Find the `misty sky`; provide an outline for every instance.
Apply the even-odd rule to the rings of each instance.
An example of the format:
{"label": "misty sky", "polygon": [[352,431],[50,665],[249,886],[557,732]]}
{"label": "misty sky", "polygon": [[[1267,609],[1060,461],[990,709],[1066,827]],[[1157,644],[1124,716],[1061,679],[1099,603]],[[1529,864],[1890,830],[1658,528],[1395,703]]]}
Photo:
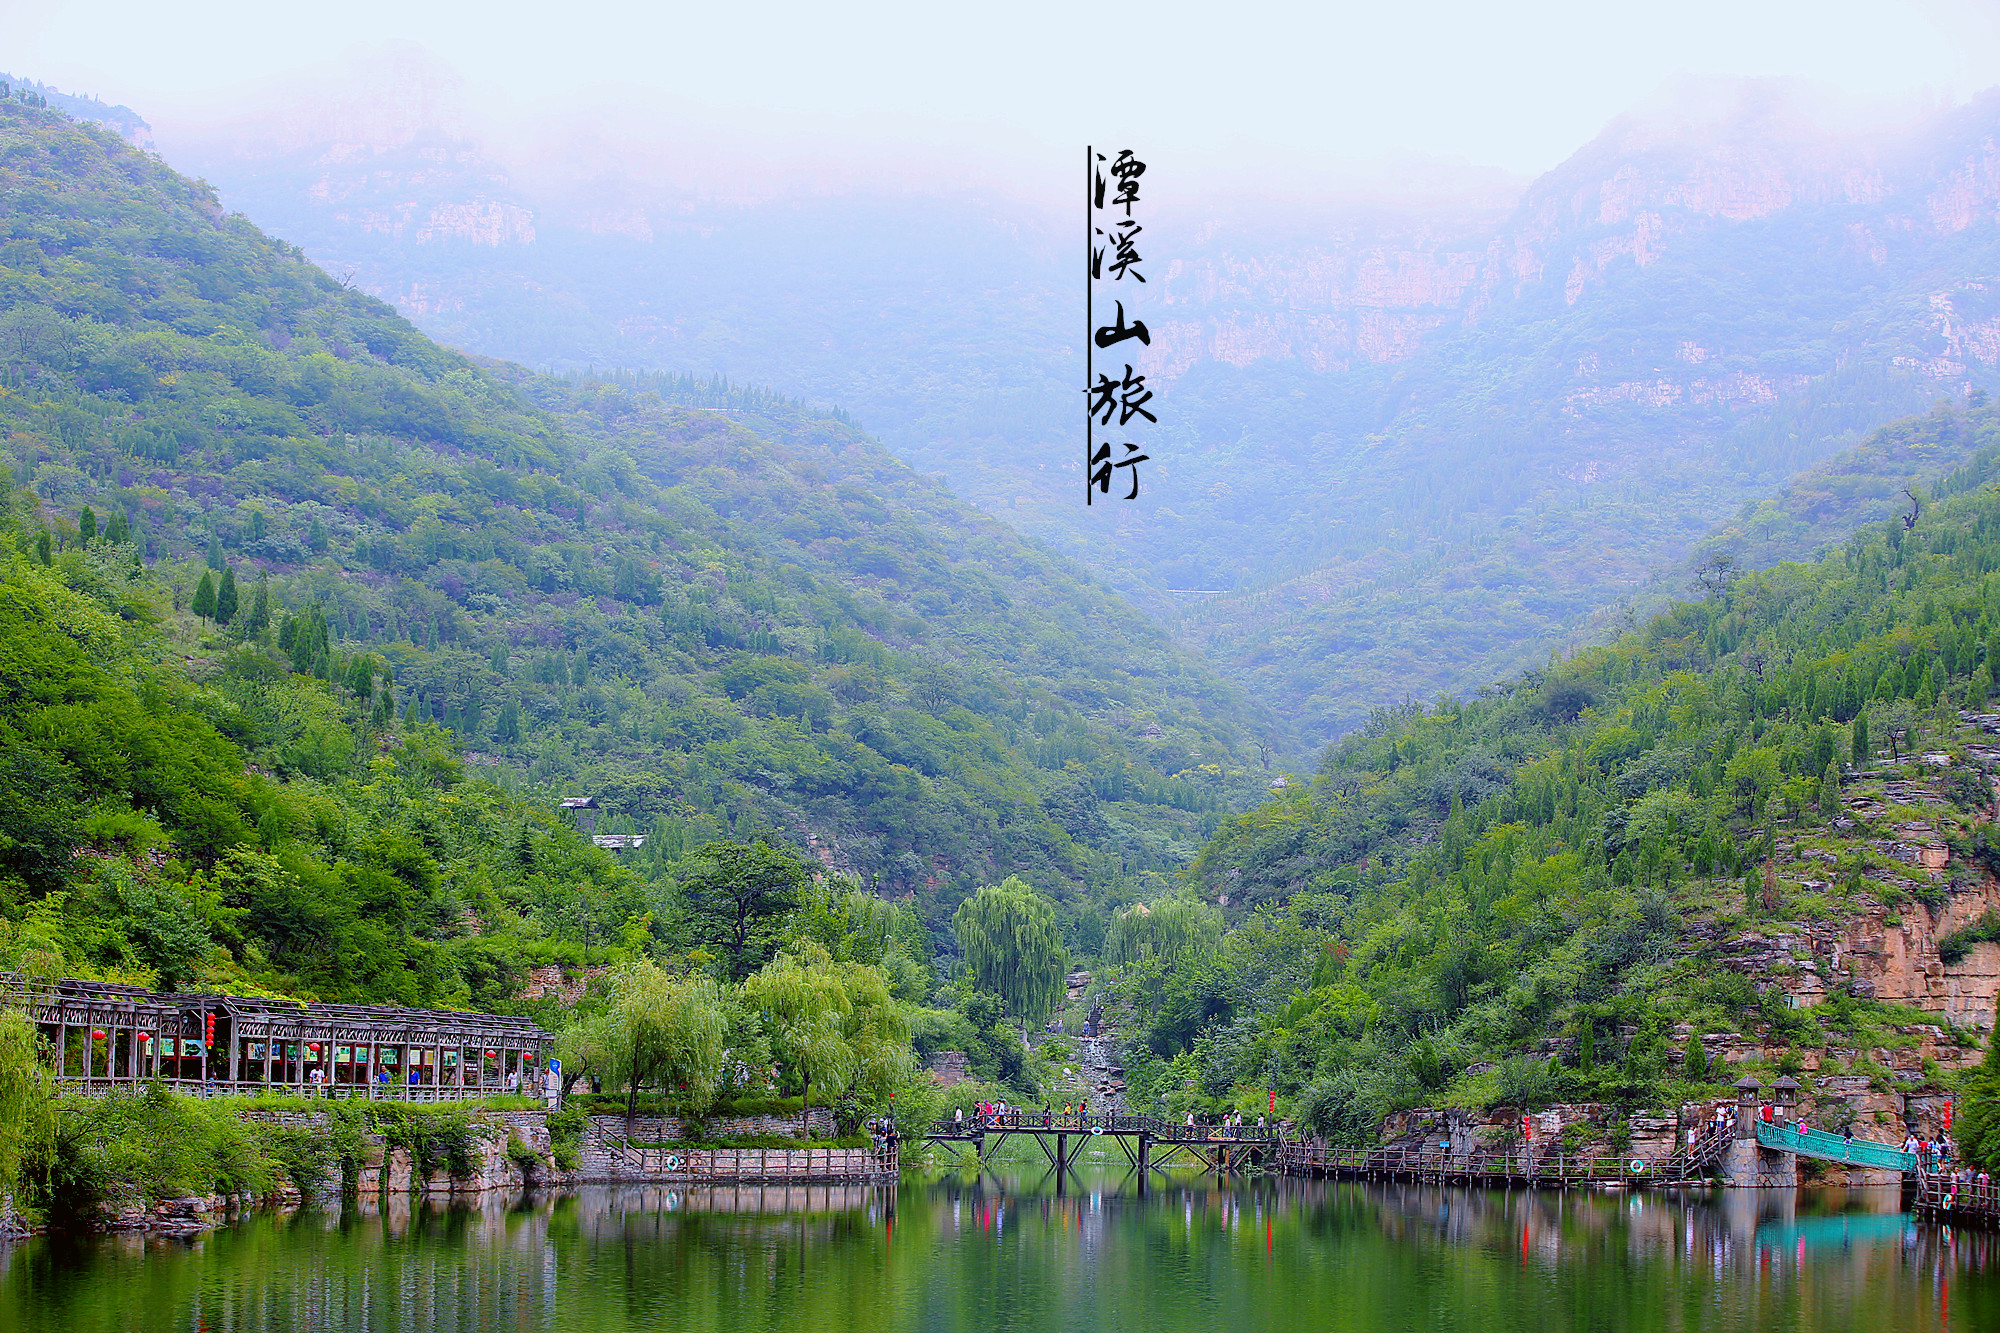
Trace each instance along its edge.
{"label": "misty sky", "polygon": [[1005,144],[1022,153],[1068,152],[1087,138],[1130,138],[1210,161],[1363,160],[1415,151],[1533,174],[1555,164],[1675,73],[1797,76],[1901,109],[1964,97],[2000,82],[2000,0],[1695,0],[1638,6],[1579,0],[1413,3],[1080,5],[1039,0],[982,5],[920,3],[662,3],[370,0],[275,5],[266,0],[34,0],[0,0],[0,68],[129,104],[155,119],[218,107],[363,42],[414,41],[461,71],[490,99],[648,101],[685,115],[727,117],[773,137],[831,127],[854,141]]}

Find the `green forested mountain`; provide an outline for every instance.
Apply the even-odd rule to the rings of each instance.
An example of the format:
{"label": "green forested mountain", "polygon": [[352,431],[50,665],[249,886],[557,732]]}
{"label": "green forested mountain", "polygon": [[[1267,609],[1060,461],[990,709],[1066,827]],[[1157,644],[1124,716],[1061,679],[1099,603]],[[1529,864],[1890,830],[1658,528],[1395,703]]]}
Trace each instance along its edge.
{"label": "green forested mountain", "polygon": [[1861,525],[1922,506],[1930,485],[1996,441],[1996,420],[1985,408],[1989,396],[1981,389],[1970,393],[1971,413],[1949,398],[1923,416],[1900,419],[1877,429],[1856,445],[1793,477],[1777,494],[1758,502],[1746,502],[1736,515],[1696,546],[1690,563],[1704,563],[1716,556],[1726,556],[1740,568],[1759,568],[1782,560],[1812,557],[1826,546],[1843,542]]}
{"label": "green forested mountain", "polygon": [[[769,838],[915,904],[936,929],[970,888],[1018,873],[1061,902],[1068,935],[1089,948],[1104,925],[1103,904],[1136,895],[1187,861],[1212,821],[1265,786],[1275,731],[1145,620],[1094,583],[909,471],[844,421],[768,400],[721,411],[668,406],[645,384],[555,382],[439,349],[378,301],[348,289],[112,135],[31,106],[0,104],[0,409],[17,488],[19,557],[73,591],[133,558],[168,601],[132,592],[135,660],[180,656],[188,710],[283,792],[366,781],[383,760],[442,727],[485,793],[596,796],[599,831],[649,835],[621,872],[590,852],[612,898],[709,840]],[[161,824],[167,841],[193,852],[193,816],[108,778],[87,790]],[[577,944],[612,939],[647,903],[624,897],[565,926],[550,903],[541,924]],[[203,862],[263,824],[248,794],[230,824],[202,852]],[[19,769],[11,789],[32,794],[42,778]],[[444,895],[483,922],[480,902]]]}
{"label": "green forested mountain", "polygon": [[[799,966],[854,972],[921,1051],[966,1049],[979,1073],[1029,1093],[1054,1073],[1014,1025],[1058,1002],[1052,967],[1097,959],[1143,1040],[1129,1062],[1135,1096],[1175,1111],[1280,1097],[1318,1126],[1359,1137],[1397,1106],[1604,1099],[1638,1109],[1713,1088],[1703,1037],[1765,1036],[1829,1074],[1928,1087],[1950,1073],[1884,1061],[1934,1018],[1928,995],[1889,996],[1831,941],[1846,922],[1901,929],[1947,968],[2000,936],[1987,902],[1986,752],[1967,729],[2000,669],[2000,440],[1984,403],[1893,425],[1790,499],[1769,549],[1811,541],[1937,464],[1920,519],[1865,526],[1816,562],[1729,577],[1628,635],[1476,694],[1378,711],[1304,782],[1279,783],[1286,736],[1112,594],[900,464],[840,416],[714,381],[547,377],[446,351],[113,136],[36,107],[0,102],[0,421],[12,462],[0,558],[0,966],[358,999],[518,1008],[530,967],[664,958],[744,979]],[[1038,967],[933,974],[934,951],[1032,939]],[[558,796],[595,796],[601,833],[645,834],[642,850],[594,848],[556,807]],[[1950,847],[1956,869],[1936,880],[1897,858],[1913,827]],[[760,839],[838,877],[810,894],[799,865]],[[595,1016],[564,1035],[587,1064]]]}
{"label": "green forested mountain", "polygon": [[745,377],[852,410],[902,457],[1139,597],[1250,692],[1320,741],[1360,725],[1374,706],[1478,687],[1583,639],[1596,610],[1645,592],[1648,572],[1678,562],[1707,532],[1891,419],[1996,382],[2000,197],[1988,163],[2000,102],[1991,92],[1902,128],[1826,129],[1797,90],[1762,80],[1695,82],[1617,118],[1567,161],[1516,190],[1469,180],[1461,198],[1417,205],[1209,199],[1165,158],[1147,229],[1154,343],[1133,362],[1159,396],[1142,500],[1113,508],[1080,506],[1071,452],[1079,337],[1069,196],[858,189],[704,201],[681,172],[648,173],[642,107],[621,108],[618,152],[583,132],[544,159],[451,99],[452,71],[401,58],[343,67],[339,82],[197,138],[162,131],[171,156],[219,184],[224,197],[455,345],[544,366],[616,365]]}
{"label": "green forested mountain", "polygon": [[[1929,1024],[1990,1026],[1986,1003],[1953,1012],[1950,992],[1886,972],[1863,939],[1895,930],[1947,976],[2000,930],[1992,902],[1991,751],[1979,727],[2000,666],[2000,448],[1992,409],[1980,407],[1950,428],[1985,442],[1964,465],[1931,485],[1937,497],[1911,529],[1898,517],[1862,528],[1819,560],[1721,580],[1706,600],[1680,604],[1616,641],[1462,699],[1384,710],[1328,752],[1315,779],[1223,824],[1192,869],[1179,914],[1225,913],[1234,926],[1215,948],[1199,932],[1136,954],[1119,983],[1143,1022],[1151,1053],[1138,1084],[1171,1106],[1259,1101],[1273,1087],[1316,1124],[1343,1136],[1372,1137],[1381,1114],[1403,1106],[1605,1100],[1635,1108],[1669,1106],[1728,1081],[1703,1049],[1767,1040],[1812,1087],[1840,1074],[1887,1091],[1937,1087],[1938,1066],[1895,1061]],[[1936,876],[1913,864],[1919,843],[1949,848],[1950,869]],[[1886,438],[1919,437],[1942,429],[1936,416],[1890,427]]]}

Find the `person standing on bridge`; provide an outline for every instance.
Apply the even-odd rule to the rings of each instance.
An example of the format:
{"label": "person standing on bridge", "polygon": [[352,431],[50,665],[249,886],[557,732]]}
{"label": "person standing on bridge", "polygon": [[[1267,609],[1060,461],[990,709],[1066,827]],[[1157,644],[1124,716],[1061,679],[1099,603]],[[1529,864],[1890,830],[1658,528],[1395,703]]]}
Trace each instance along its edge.
{"label": "person standing on bridge", "polygon": [[963,1107],[955,1107],[953,1113],[953,1125],[955,1133],[962,1133],[963,1129]]}

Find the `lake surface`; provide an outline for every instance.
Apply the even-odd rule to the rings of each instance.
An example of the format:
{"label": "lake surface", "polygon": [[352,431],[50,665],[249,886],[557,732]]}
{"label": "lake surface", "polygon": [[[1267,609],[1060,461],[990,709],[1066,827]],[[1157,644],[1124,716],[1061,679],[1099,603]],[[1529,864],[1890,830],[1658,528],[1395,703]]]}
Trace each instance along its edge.
{"label": "lake surface", "polygon": [[401,1332],[408,1330],[665,1330],[680,1333],[857,1333],[917,1330],[1155,1333],[1291,1330],[1567,1333],[1571,1330],[2000,1330],[2000,1235],[1916,1225],[1896,1210],[1895,1193],[1723,1193],[1686,1200],[1659,1195],[1497,1193],[1405,1186],[1178,1177],[1139,1197],[1128,1175],[1085,1175],[1059,1195],[1046,1176],[1002,1173],[873,1187],[703,1192],[607,1188],[472,1209],[406,1204],[256,1217],[192,1240],[38,1238],[0,1251],[0,1328],[90,1333],[106,1330]]}

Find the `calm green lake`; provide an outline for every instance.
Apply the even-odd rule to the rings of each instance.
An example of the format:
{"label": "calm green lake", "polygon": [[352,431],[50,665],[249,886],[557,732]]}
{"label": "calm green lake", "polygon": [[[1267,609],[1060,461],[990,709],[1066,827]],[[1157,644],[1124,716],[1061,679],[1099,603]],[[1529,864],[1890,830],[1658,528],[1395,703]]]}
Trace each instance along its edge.
{"label": "calm green lake", "polygon": [[603,1189],[477,1209],[395,1205],[256,1218],[193,1240],[38,1238],[0,1251],[0,1329],[246,1332],[252,1330],[685,1330],[689,1333],[867,1333],[876,1330],[1348,1331],[1805,1330],[2000,1330],[2000,1236],[1914,1225],[1887,1194],[1725,1194],[1684,1201],[1657,1195],[1554,1195],[1268,1180],[1221,1183],[1188,1175],[1138,1196],[1128,1176],[1085,1176],[1060,1195],[1039,1175],[991,1175],[906,1183],[900,1188],[693,1192]]}

